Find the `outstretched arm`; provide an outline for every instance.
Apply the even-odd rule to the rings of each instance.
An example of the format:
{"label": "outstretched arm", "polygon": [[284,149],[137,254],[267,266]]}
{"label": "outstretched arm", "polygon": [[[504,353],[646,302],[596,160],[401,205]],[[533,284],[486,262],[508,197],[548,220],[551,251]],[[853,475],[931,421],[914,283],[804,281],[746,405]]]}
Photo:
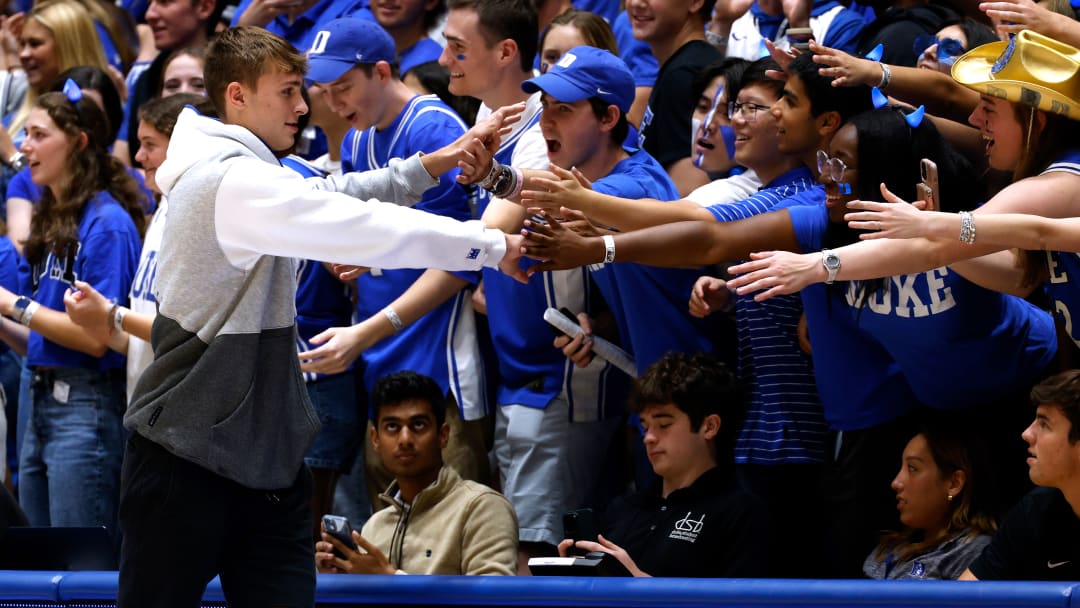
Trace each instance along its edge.
{"label": "outstretched arm", "polygon": [[541,208],[556,213],[563,207],[581,211],[594,222],[624,231],[636,230],[679,221],[704,220],[714,220],[713,216],[704,208],[695,202],[684,199],[668,202],[650,198],[628,199],[597,192],[588,188],[587,180],[575,169],[570,171],[551,165],[551,174],[533,177],[527,181],[530,189],[523,192],[521,202],[524,206]]}
{"label": "outstretched arm", "polygon": [[[614,235],[615,262],[633,262],[664,267],[686,267],[725,262],[746,257],[750,252],[768,247],[772,249],[798,250],[798,244],[789,214],[785,209],[731,222],[700,221],[675,223]],[[524,250],[526,256],[541,260],[540,264],[530,268],[532,272],[576,267],[605,261],[606,249],[603,237],[583,237],[555,222],[547,212],[540,212],[548,224],[525,222],[529,230],[522,232],[526,239]]]}

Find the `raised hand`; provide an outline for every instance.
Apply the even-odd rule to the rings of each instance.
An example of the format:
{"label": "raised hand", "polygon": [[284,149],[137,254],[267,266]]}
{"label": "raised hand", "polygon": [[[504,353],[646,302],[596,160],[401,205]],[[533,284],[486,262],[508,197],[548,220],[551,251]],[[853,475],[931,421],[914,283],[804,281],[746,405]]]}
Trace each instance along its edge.
{"label": "raised hand", "polygon": [[773,251],[751,254],[751,261],[729,268],[729,272],[740,275],[728,282],[728,287],[735,289],[738,294],[743,295],[758,292],[754,297],[755,301],[763,301],[774,296],[794,293],[813,283],[823,281],[826,277],[820,253],[798,254],[782,251]]}
{"label": "raised hand", "polygon": [[839,50],[823,46],[814,41],[810,41],[810,48],[814,55],[813,59],[815,63],[822,64],[830,67],[819,68],[819,73],[823,76],[835,78],[831,85],[835,87],[846,86],[874,86],[880,83],[882,78],[882,69],[879,63],[866,59],[855,57]]}
{"label": "raised hand", "polygon": [[729,304],[733,295],[729,289],[725,280],[716,277],[702,276],[694,284],[688,306],[691,315],[698,318],[703,318],[717,311],[725,309]]}
{"label": "raised hand", "polygon": [[534,176],[526,179],[526,188],[521,195],[521,204],[526,207],[533,207],[558,212],[560,208],[587,209],[588,192],[591,188],[591,182],[576,168],[568,170],[551,163],[550,167],[551,177]]}

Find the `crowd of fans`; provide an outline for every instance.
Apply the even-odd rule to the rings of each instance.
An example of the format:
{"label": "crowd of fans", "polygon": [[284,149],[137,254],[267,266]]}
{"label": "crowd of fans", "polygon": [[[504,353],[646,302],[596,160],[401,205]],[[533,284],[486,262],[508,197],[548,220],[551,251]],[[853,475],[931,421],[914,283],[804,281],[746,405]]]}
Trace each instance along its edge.
{"label": "crowd of fans", "polygon": [[[149,0],[39,0],[0,17],[0,162],[6,236],[0,239],[0,381],[6,406],[5,484],[33,526],[105,526],[122,534],[130,558],[132,512],[155,504],[138,466],[169,468],[172,455],[186,462],[185,479],[248,488],[312,513],[308,550],[322,573],[528,574],[528,558],[600,551],[635,576],[1076,579],[1080,574],[1080,387],[1076,310],[1080,211],[1080,23],[1065,0],[850,2],[835,0],[399,0]],[[425,211],[436,228],[474,220],[506,235],[505,257],[458,265],[448,249],[457,235],[390,249],[363,234],[336,234],[334,213],[298,189],[338,191]],[[356,256],[265,265],[252,251],[293,259],[284,206],[326,232],[325,253],[355,246]],[[236,119],[242,111],[269,116],[235,75],[247,60],[250,83],[274,82],[289,108],[274,135]],[[228,164],[215,176],[200,165],[227,138],[293,173],[272,174]],[[233,358],[220,338],[259,328],[259,357],[289,350],[288,364]],[[266,390],[265,377],[301,375],[306,394],[297,407],[258,410],[283,396]],[[232,301],[270,275],[259,311],[241,303],[221,314],[201,301]],[[174,409],[191,391],[209,391],[227,407]],[[290,484],[302,457],[312,479],[300,494],[270,492]],[[324,514],[345,515],[357,532],[332,536],[321,525]],[[581,330],[554,334],[544,319],[554,308]],[[428,221],[387,211],[387,234]],[[189,200],[217,191],[211,218],[199,217]],[[207,441],[179,436],[185,425],[209,428]],[[202,363],[176,377],[177,359],[205,357]],[[602,341],[626,351],[622,362],[599,348]],[[232,273],[199,275],[219,261]],[[442,254],[447,270],[428,268]]]}

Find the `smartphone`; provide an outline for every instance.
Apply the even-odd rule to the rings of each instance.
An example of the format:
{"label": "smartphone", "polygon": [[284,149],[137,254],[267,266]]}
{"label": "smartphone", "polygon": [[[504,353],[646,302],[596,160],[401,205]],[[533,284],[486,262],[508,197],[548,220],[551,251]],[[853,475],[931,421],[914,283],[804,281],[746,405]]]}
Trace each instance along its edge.
{"label": "smartphone", "polygon": [[[575,326],[579,326],[579,321],[576,315],[566,307],[562,307],[557,310]],[[572,338],[575,336],[566,333],[553,325],[550,325],[550,329],[556,337],[565,335]]]}
{"label": "smartphone", "polygon": [[[351,549],[357,550],[357,547],[352,537],[352,527],[349,521],[346,517],[337,515],[328,514],[323,516],[322,520],[323,528],[326,533],[344,544]],[[342,559],[346,559],[345,555],[335,548],[333,552],[338,557]]]}
{"label": "smartphone", "polygon": [[[564,534],[563,538],[576,540],[587,540],[596,542],[598,536],[595,525],[593,510],[588,508],[584,508],[571,511],[565,513],[563,518]],[[571,547],[568,551],[568,555],[585,555],[588,551],[575,547]]]}
{"label": "smartphone", "polygon": [[926,210],[931,211],[936,211],[940,209],[940,193],[938,177],[938,169],[936,163],[928,159],[924,158],[920,160],[920,173],[921,181],[916,187],[920,199],[926,201],[927,205]]}

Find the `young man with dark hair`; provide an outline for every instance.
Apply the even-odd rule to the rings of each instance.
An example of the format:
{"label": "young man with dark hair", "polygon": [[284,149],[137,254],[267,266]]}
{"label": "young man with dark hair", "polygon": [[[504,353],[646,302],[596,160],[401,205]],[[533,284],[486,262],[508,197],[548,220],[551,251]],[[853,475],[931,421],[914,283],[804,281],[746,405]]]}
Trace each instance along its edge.
{"label": "young man with dark hair", "polygon": [[1032,389],[1031,400],[1036,409],[1035,421],[1021,434],[1029,446],[1029,479],[1039,487],[1022,499],[1005,518],[992,542],[961,576],[959,580],[1080,580],[1080,370],[1070,370],[1047,379]]}
{"label": "young man with dark hair", "polygon": [[[373,446],[395,478],[381,498],[390,505],[373,515],[363,527],[362,533],[353,532],[353,539],[359,549],[353,550],[326,533],[316,547],[316,562],[320,571],[362,574],[408,574],[513,575],[517,569],[517,523],[513,508],[503,496],[486,486],[463,479],[443,463],[441,451],[447,444],[450,428],[446,421],[443,390],[433,379],[406,370],[382,378],[375,384],[372,394],[373,427],[370,436]],[[335,549],[343,554],[344,558],[334,556]]]}
{"label": "young man with dark hair", "polygon": [[[375,269],[356,278],[356,324],[334,327],[310,336],[312,348],[301,355],[304,371],[326,373],[345,371],[360,357],[364,385],[370,389],[380,377],[405,368],[431,377],[442,387],[451,412],[451,438],[446,460],[463,478],[487,482],[489,466],[480,423],[465,425],[464,421],[480,421],[487,413],[483,383],[484,377],[469,289],[479,283],[479,273],[413,269]],[[396,65],[394,40],[377,23],[348,17],[330,22],[318,33],[319,44],[310,50],[308,79],[321,84],[329,107],[353,125],[342,143],[342,168],[346,173],[384,168],[395,159],[433,152],[463,136],[467,128],[453,110],[433,95],[418,95],[394,75]],[[427,190],[414,208],[460,220],[470,219],[475,188],[455,182],[456,170],[442,175],[438,186]],[[373,485],[372,497],[389,483],[389,475],[375,463],[367,463]]]}
{"label": "young man with dark hair", "polygon": [[[502,114],[442,150],[401,161],[384,170],[307,181],[279,164],[273,152],[292,146],[299,116],[308,110],[301,96],[307,61],[286,41],[260,28],[240,27],[221,33],[207,52],[206,85],[221,122],[184,110],[176,123],[167,160],[157,169],[156,182],[173,204],[160,251],[157,284],[160,305],[153,332],[155,359],[140,378],[124,422],[131,435],[124,458],[120,520],[123,537],[118,604],[125,607],[197,606],[207,583],[218,573],[230,604],[311,606],[315,600],[310,506],[311,478],[302,458],[319,425],[304,390],[295,348],[295,258],[327,259],[372,266],[433,266],[470,271],[502,259],[508,272],[517,272],[516,241],[476,223],[463,223],[376,200],[413,201],[438,181],[433,177],[466,162],[470,175],[478,175],[487,153],[479,143],[495,144]],[[193,293],[211,293],[211,298],[192,298]],[[359,203],[353,196],[372,197]]]}
{"label": "young man with dark hair", "polygon": [[627,3],[627,11],[635,38],[648,43],[660,67],[640,128],[639,146],[645,149],[663,166],[678,188],[680,197],[709,182],[708,174],[693,165],[691,155],[697,134],[692,133],[691,117],[697,100],[686,94],[698,70],[723,58],[722,54],[705,40],[705,24],[709,21],[715,0],[633,0]]}
{"label": "young man with dark hair", "polygon": [[[586,270],[575,268],[536,276],[525,286],[498,272],[483,272],[481,287],[474,296],[478,311],[486,311],[500,380],[494,398],[496,423],[494,449],[504,492],[518,513],[522,554],[521,571],[526,572],[527,557],[551,553],[561,537],[560,518],[566,510],[585,506],[592,485],[579,477],[594,478],[593,471],[566,465],[570,462],[588,458],[592,437],[586,427],[603,417],[606,400],[615,393],[607,388],[617,377],[602,360],[578,370],[551,346],[552,335],[542,316],[548,307],[567,308],[575,313],[591,311]],[[527,108],[494,157],[498,162],[519,169],[548,169],[550,148],[540,128],[541,93],[525,93],[521,85],[532,76],[532,64],[536,51],[537,18],[529,0],[450,0],[445,32],[448,44],[439,61],[451,71],[449,89],[453,94],[478,97],[483,103],[477,119],[504,105],[525,101]],[[479,208],[484,224],[510,232],[521,230],[527,213],[521,206],[480,191]]]}
{"label": "young man with dark hair", "polygon": [[[629,406],[640,415],[648,457],[659,480],[651,487],[612,504],[605,516],[604,532],[596,541],[576,540],[577,548],[611,554],[635,576],[693,577],[759,577],[767,575],[768,522],[764,507],[754,496],[742,490],[735,476],[733,457],[734,442],[745,410],[736,377],[722,364],[703,354],[669,353],[654,364],[635,383]],[[569,538],[558,545],[564,555],[575,541]]]}

